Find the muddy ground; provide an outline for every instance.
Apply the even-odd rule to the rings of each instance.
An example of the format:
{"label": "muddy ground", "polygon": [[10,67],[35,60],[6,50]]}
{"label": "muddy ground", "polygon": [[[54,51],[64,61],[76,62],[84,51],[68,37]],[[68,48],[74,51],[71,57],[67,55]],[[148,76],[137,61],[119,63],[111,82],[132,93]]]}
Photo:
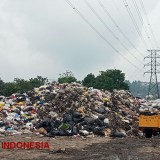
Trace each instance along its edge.
{"label": "muddy ground", "polygon": [[36,141],[45,142],[49,142],[50,148],[49,150],[32,150],[2,149],[2,145],[0,148],[0,160],[64,160],[120,160],[160,160],[160,138],[153,138],[149,139],[143,138],[117,138],[93,137],[89,138],[75,137],[63,137],[53,138],[34,136],[30,136],[22,135],[20,136],[14,136],[0,137],[0,145],[5,141],[27,142],[27,141],[31,142]]}

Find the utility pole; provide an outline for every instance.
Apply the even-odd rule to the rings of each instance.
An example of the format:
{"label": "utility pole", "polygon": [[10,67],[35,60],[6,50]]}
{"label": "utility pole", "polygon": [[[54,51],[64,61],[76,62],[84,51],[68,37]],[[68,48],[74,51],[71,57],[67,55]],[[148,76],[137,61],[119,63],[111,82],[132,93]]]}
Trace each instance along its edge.
{"label": "utility pole", "polygon": [[151,95],[155,96],[156,94],[156,98],[160,98],[159,89],[157,77],[157,74],[160,73],[160,71],[157,70],[157,66],[160,66],[160,63],[158,62],[157,61],[158,58],[160,58],[160,55],[159,55],[156,53],[160,51],[160,50],[148,50],[149,53],[150,51],[150,55],[149,55],[146,57],[144,58],[148,58],[152,60],[148,63],[143,66],[151,66],[151,69],[148,71],[144,73],[150,73],[150,79],[148,91],[148,96]]}

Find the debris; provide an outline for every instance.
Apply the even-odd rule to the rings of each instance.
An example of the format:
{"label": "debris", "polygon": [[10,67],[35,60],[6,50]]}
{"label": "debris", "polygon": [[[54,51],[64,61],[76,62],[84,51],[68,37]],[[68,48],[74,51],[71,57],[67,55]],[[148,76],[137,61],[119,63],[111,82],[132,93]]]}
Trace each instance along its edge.
{"label": "debris", "polygon": [[[0,134],[5,134],[5,132],[9,132],[11,134],[29,134],[30,132],[38,134],[41,134],[52,137],[57,136],[73,136],[79,134],[83,136],[97,135],[108,136],[114,135],[119,137],[126,136],[134,136],[135,134],[134,130],[138,130],[138,124],[137,126],[138,119],[137,115],[140,103],[130,92],[122,90],[119,91],[115,90],[111,93],[107,91],[103,91],[96,89],[83,87],[82,85],[77,83],[65,84],[56,84],[50,85],[42,86],[31,91],[27,93],[19,94],[14,94],[9,97],[11,98],[4,97],[1,99],[0,106]],[[143,105],[140,110],[142,111],[148,109],[143,101]],[[152,112],[158,109],[157,105],[152,107]]]}
{"label": "debris", "polygon": [[42,134],[46,135],[47,133],[47,132],[43,127],[39,129],[38,128],[38,132],[41,134]]}

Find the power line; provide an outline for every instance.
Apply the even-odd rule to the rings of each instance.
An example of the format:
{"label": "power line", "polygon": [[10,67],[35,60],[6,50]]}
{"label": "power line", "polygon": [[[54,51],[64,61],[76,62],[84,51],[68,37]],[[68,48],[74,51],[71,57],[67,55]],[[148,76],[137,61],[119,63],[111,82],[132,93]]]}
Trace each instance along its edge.
{"label": "power line", "polygon": [[74,7],[76,6],[73,6],[71,2],[68,0],[65,1],[72,7],[70,8],[73,8],[78,15],[91,27],[89,28],[93,28],[91,29],[96,32],[110,47],[117,53],[121,55],[126,61],[136,68],[139,69],[136,65],[135,65],[129,60],[120,52],[104,37],[90,22],[83,16],[79,10]]}
{"label": "power line", "polygon": [[136,2],[136,0],[132,0],[132,1],[137,13],[141,23],[146,35],[149,40],[152,47],[153,47],[154,49],[153,44],[148,33],[147,28],[146,28],[144,23],[143,20],[141,13],[138,6]]}
{"label": "power line", "polygon": [[97,0],[100,5],[104,11],[111,20],[114,25],[116,26],[119,31],[128,42],[137,52],[143,56],[143,55],[144,54],[139,51],[137,49],[134,45],[125,34],[116,22],[112,17],[110,13],[108,11],[100,0]]}
{"label": "power line", "polygon": [[127,50],[127,52],[131,54],[134,58],[141,62],[135,55],[128,50],[128,49],[120,40],[110,28],[103,20],[98,14],[95,10],[90,4],[87,0],[84,0],[84,1],[86,4],[94,14],[105,27],[108,31],[109,29],[109,31],[114,38],[120,43],[123,48]]}
{"label": "power line", "polygon": [[144,4],[142,0],[140,0],[140,3],[144,14],[146,18],[146,20],[152,35],[156,46],[158,49],[159,47],[155,36],[151,25],[149,21],[149,18],[148,18],[146,10]]}
{"label": "power line", "polygon": [[130,79],[136,78],[136,77],[140,75],[140,74],[143,75],[141,74],[142,72],[144,68],[144,67],[137,66],[139,67],[138,73],[136,69],[135,69],[129,77],[130,77]]}
{"label": "power line", "polygon": [[123,0],[123,2],[131,19],[133,24],[135,28],[143,43],[147,50],[148,46],[146,42],[145,42],[144,38],[143,38],[138,26],[134,17],[128,4],[126,0]]}

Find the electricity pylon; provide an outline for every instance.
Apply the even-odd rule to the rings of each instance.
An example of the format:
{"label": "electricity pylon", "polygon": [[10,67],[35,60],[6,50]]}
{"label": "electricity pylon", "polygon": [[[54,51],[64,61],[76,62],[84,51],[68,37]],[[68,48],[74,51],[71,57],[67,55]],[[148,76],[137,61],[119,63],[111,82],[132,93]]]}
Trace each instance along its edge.
{"label": "electricity pylon", "polygon": [[156,53],[160,51],[160,50],[148,50],[151,54],[144,58],[149,58],[151,61],[143,66],[151,66],[151,69],[148,71],[144,73],[150,73],[150,79],[148,91],[148,96],[151,95],[156,96],[156,98],[160,98],[159,89],[158,85],[157,74],[160,73],[160,71],[157,70],[157,66],[160,66],[160,64],[157,60],[159,57],[160,59],[160,55],[159,55]]}

